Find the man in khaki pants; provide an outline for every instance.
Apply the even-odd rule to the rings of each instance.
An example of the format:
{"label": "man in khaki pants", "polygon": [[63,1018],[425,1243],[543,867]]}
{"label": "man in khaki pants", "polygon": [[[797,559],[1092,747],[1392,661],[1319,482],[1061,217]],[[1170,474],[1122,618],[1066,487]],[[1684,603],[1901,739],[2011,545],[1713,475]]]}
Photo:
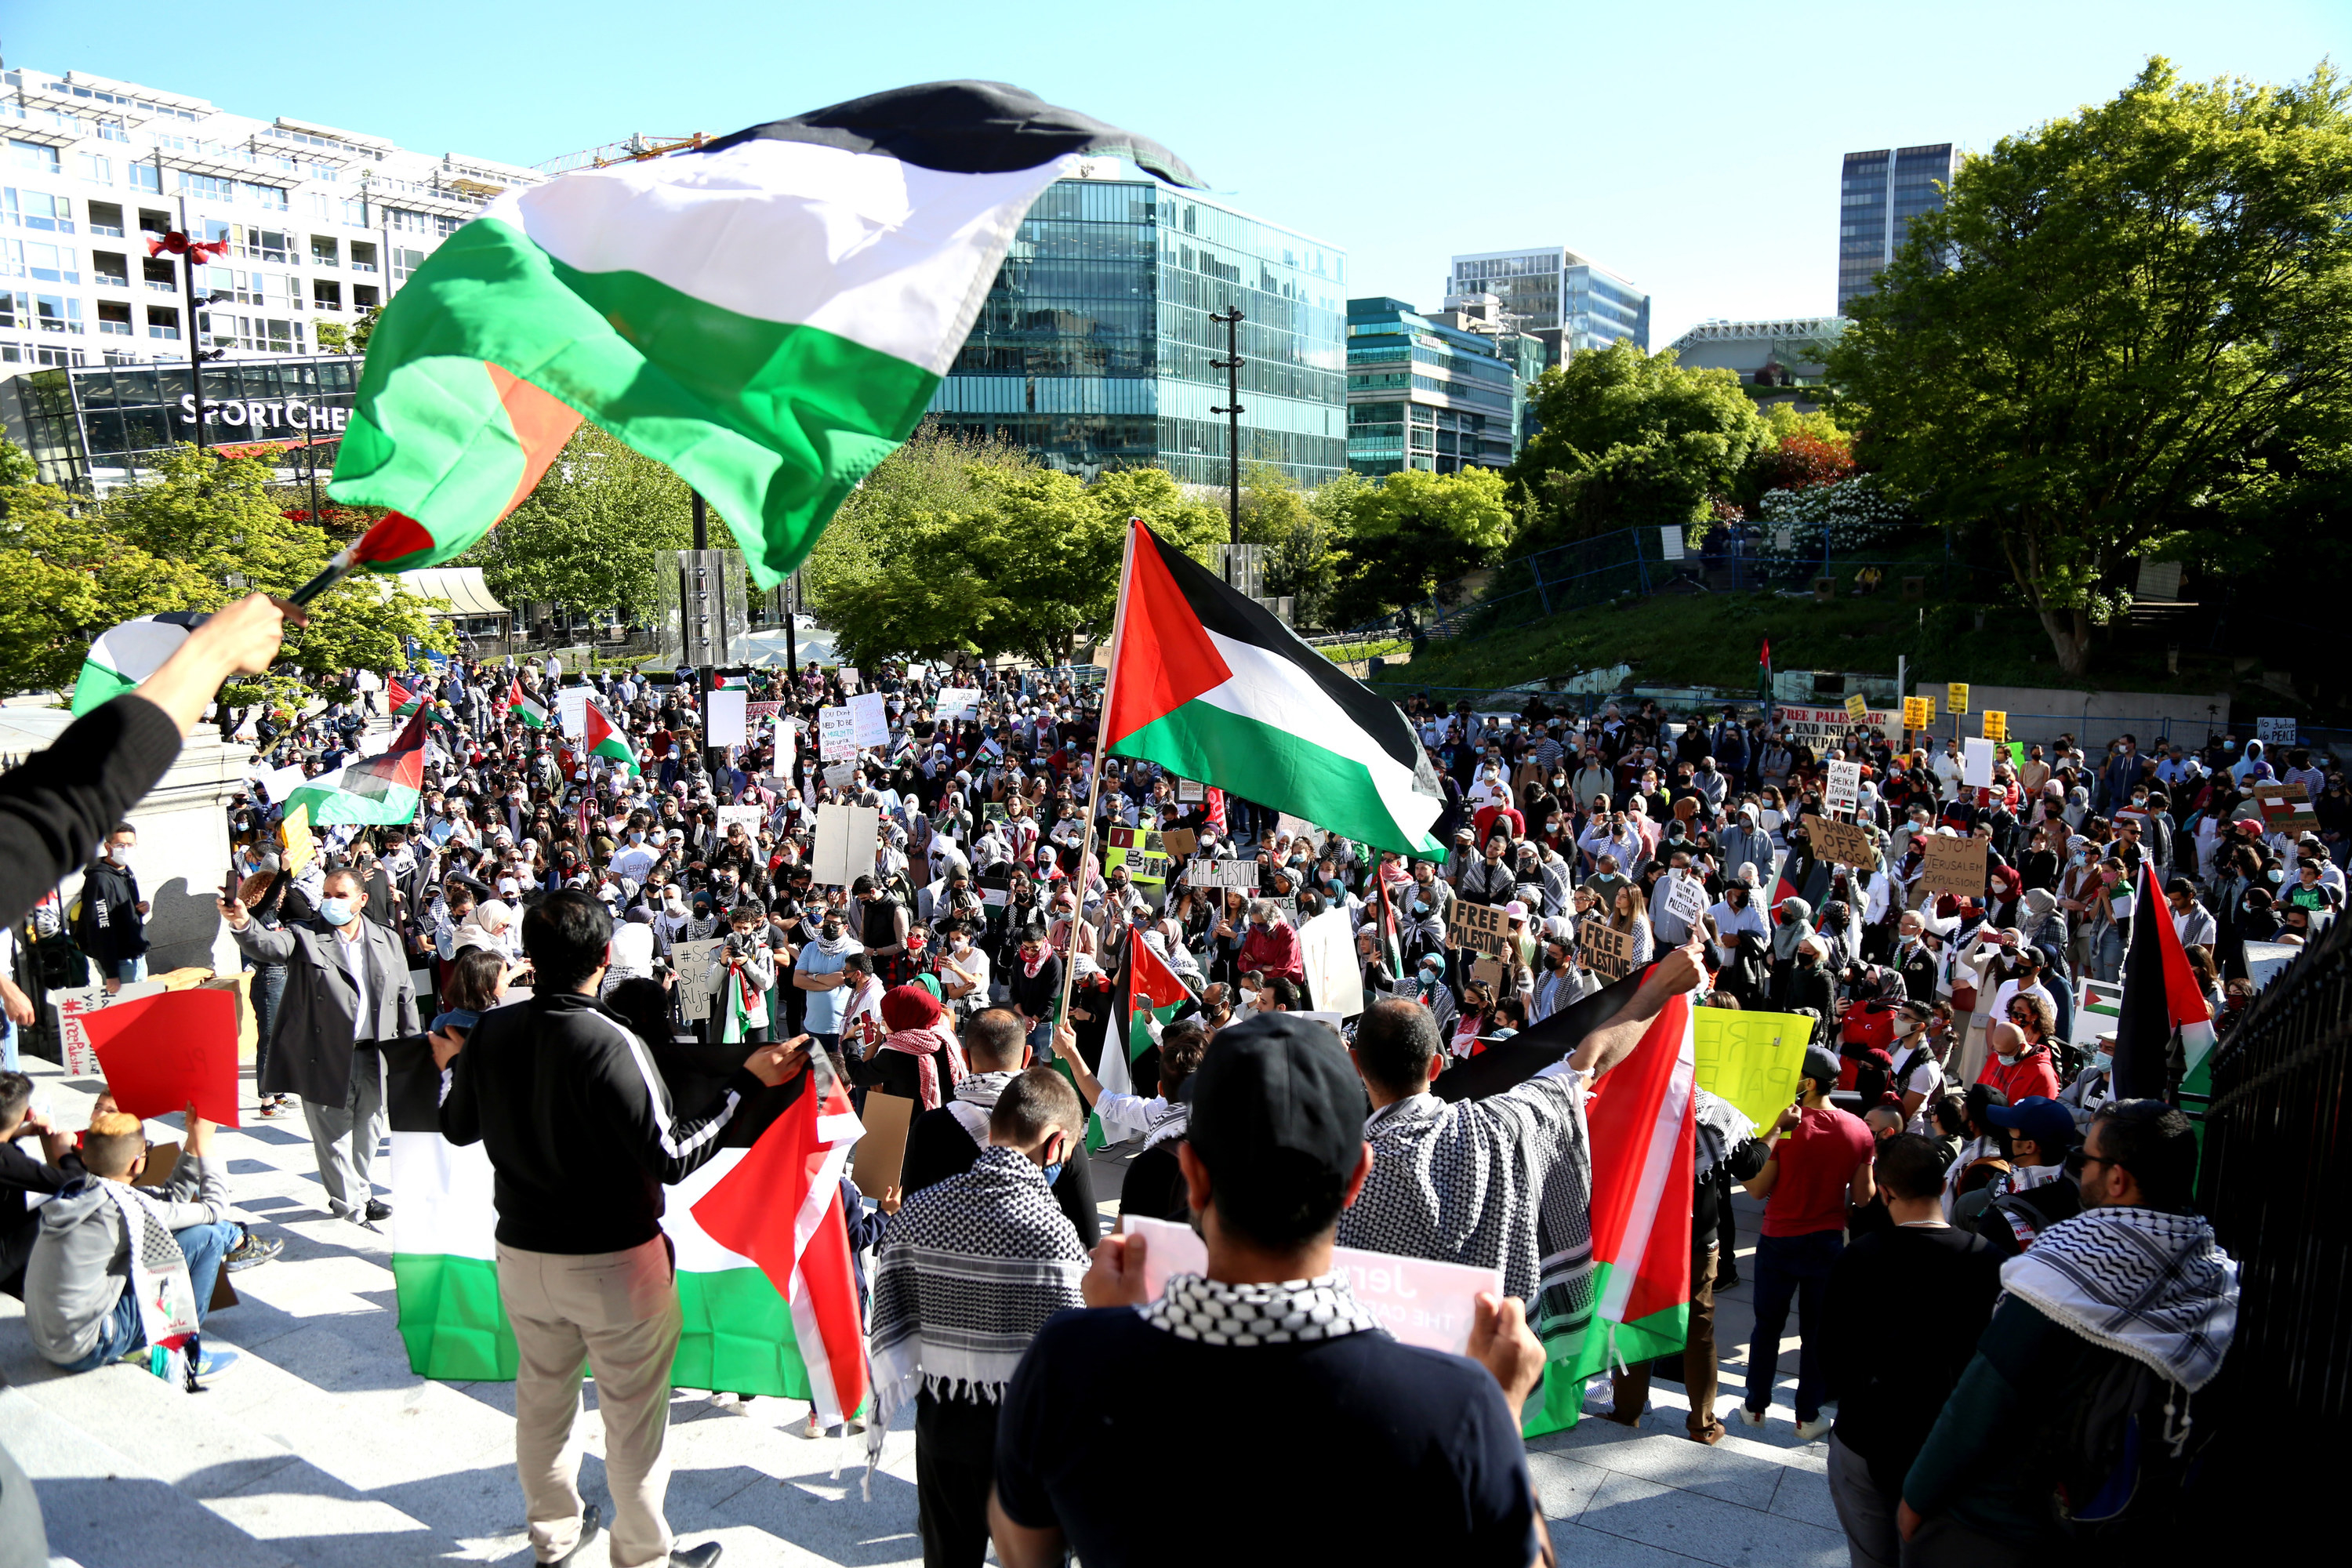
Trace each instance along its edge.
{"label": "man in khaki pants", "polygon": [[566,890],[544,898],[523,917],[521,942],[538,974],[532,999],[483,1015],[468,1037],[436,1029],[432,1048],[444,1074],[441,1129],[454,1143],[483,1142],[494,1166],[498,1267],[501,1295],[518,1342],[516,1459],[538,1562],[568,1563],[603,1522],[576,1489],[579,1451],[573,1440],[583,1363],[593,1363],[606,1437],[606,1472],[614,1507],[610,1551],[612,1568],[707,1567],[719,1557],[719,1542],[676,1551],[663,1514],[670,1365],[682,1325],[671,1258],[660,1228],[665,1184],[680,1181],[717,1152],[721,1134],[746,1099],[798,1077],[806,1060],[802,1039],[755,1049],[709,1113],[678,1121],[643,1041],[595,1000],[608,958],[612,920],[600,901]]}

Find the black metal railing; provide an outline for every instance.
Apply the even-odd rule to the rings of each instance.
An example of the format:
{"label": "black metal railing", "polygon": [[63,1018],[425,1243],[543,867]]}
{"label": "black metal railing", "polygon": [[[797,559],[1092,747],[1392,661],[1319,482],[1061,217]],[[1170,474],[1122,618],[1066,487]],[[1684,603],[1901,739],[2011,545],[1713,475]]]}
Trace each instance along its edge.
{"label": "black metal railing", "polygon": [[2204,1128],[2199,1194],[2221,1245],[2241,1264],[2242,1294],[2227,1370],[2266,1424],[2308,1435],[2352,1413],[2352,1210],[2345,1201],[2352,1173],[2352,1142],[2346,1138],[2352,1076],[2352,921],[2339,920],[2264,989],[2218,1048]]}

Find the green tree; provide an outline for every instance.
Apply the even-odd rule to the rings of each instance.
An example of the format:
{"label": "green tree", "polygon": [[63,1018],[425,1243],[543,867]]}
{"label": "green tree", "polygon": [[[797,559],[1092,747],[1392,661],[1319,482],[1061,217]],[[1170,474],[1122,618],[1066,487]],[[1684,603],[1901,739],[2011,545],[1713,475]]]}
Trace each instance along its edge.
{"label": "green tree", "polygon": [[1494,563],[1512,538],[1515,521],[1507,502],[1508,487],[1503,474],[1492,469],[1466,468],[1448,475],[1411,468],[1383,477],[1377,484],[1356,484],[1339,491],[1328,504],[1335,514],[1345,508],[1345,531],[1334,550],[1339,574],[1330,607],[1334,625],[1360,625],[1428,597],[1439,584]]}
{"label": "green tree", "polygon": [[1728,493],[1751,457],[1772,438],[1770,428],[1729,370],[1681,370],[1672,349],[1647,355],[1626,339],[1602,349],[1580,351],[1566,364],[1545,370],[1533,390],[1540,428],[1507,473],[1529,509],[1523,546],[1538,549],[1638,526],[1703,525],[1711,518],[1710,500]]}
{"label": "green tree", "polygon": [[1339,476],[1308,492],[1284,469],[1268,463],[1244,464],[1240,524],[1243,542],[1264,546],[1264,591],[1268,597],[1292,597],[1294,621],[1302,628],[1325,625],[1337,579],[1337,551],[1353,517],[1355,493],[1364,488],[1364,480],[1350,473]]}
{"label": "green tree", "polygon": [[2345,84],[2324,64],[2303,84],[2188,83],[2157,58],[2116,100],[2001,142],[1958,171],[1942,212],[1924,214],[1831,359],[1832,377],[1864,412],[1864,458],[1933,521],[1980,531],[1998,550],[2070,677],[2089,668],[2093,628],[2123,601],[2134,557],[2178,559],[2238,572],[2260,560],[2302,475],[2326,471],[2352,433],[2352,122]]}

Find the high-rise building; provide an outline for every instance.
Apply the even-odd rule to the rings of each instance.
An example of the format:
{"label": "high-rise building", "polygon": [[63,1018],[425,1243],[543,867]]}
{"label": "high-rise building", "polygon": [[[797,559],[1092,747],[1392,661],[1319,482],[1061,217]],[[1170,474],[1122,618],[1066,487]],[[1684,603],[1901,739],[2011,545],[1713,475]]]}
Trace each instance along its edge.
{"label": "high-rise building", "polygon": [[1843,158],[1839,228],[1837,311],[1842,316],[1853,298],[1874,291],[1876,279],[1906,240],[1909,221],[1918,214],[1942,208],[1946,191],[1960,163],[1960,150],[1953,143],[1945,143],[1846,153]]}
{"label": "high-rise building", "polygon": [[1620,339],[1631,339],[1639,349],[1648,353],[1652,300],[1648,290],[1561,246],[1454,256],[1446,289],[1447,295],[1493,294],[1513,324],[1542,340],[1547,349],[1547,363],[1559,363],[1580,350],[1604,348]]}
{"label": "high-rise building", "polygon": [[[200,98],[85,74],[18,68],[0,72],[0,416],[53,483],[101,485],[136,468],[141,455],[194,437],[189,343],[220,362],[205,370],[206,426],[213,442],[298,441],[338,435],[349,407],[354,360],[318,355],[321,324],[348,324],[391,297],[437,244],[506,187],[541,183],[539,172],[474,157],[407,152],[379,137],[284,117],[269,121],[230,113]],[[196,318],[190,323],[178,257],[150,257],[144,237],[174,230],[230,246],[216,262],[195,268]]]}
{"label": "high-rise building", "polygon": [[1045,463],[1083,474],[1122,466],[1159,465],[1184,483],[1223,485],[1227,478],[1226,373],[1209,363],[1225,357],[1226,328],[1208,318],[1239,306],[1241,459],[1272,463],[1309,487],[1346,468],[1345,254],[1331,246],[1158,182],[1119,158],[1095,158],[1046,190],[1024,219],[969,338],[929,405],[938,423],[1024,446]]}
{"label": "high-rise building", "polygon": [[1365,298],[1348,301],[1348,465],[1359,474],[1379,476],[1411,468],[1444,473],[1470,467],[1506,468],[1522,446],[1528,385],[1542,370],[1546,353],[1539,339],[1511,325],[1496,295],[1449,296],[1443,311],[1421,312],[1395,298]]}

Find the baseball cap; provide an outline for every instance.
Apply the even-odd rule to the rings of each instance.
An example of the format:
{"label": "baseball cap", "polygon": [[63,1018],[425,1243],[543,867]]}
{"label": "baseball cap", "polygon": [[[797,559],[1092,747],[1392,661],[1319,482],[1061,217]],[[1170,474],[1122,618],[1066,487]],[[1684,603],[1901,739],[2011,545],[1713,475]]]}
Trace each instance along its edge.
{"label": "baseball cap", "polygon": [[1188,1086],[1190,1142],[1219,1187],[1246,1188],[1272,1197],[1271,1188],[1291,1188],[1335,1177],[1344,1182],[1361,1160],[1363,1123],[1370,1106],[1360,1078],[1337,1037],[1322,1024],[1286,1014],[1262,1012],[1219,1031]]}
{"label": "baseball cap", "polygon": [[2075,1141],[2075,1124],[2071,1111],[2063,1105],[2047,1096],[2024,1096],[2011,1105],[1987,1105],[1983,1117],[1988,1121],[2030,1137],[2042,1148],[2071,1149]]}
{"label": "baseball cap", "polygon": [[1838,1054],[1823,1046],[1815,1045],[1806,1047],[1800,1076],[1813,1079],[1817,1083],[1835,1087],[1843,1072],[1843,1062]]}

